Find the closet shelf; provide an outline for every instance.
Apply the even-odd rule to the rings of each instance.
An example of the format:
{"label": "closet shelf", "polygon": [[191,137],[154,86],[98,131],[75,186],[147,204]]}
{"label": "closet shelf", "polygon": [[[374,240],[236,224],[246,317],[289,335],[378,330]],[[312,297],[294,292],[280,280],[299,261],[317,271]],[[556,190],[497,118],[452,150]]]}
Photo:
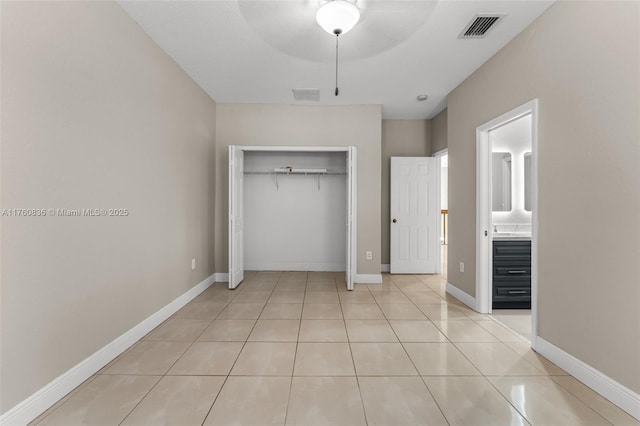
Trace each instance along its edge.
{"label": "closet shelf", "polygon": [[288,166],[287,167],[275,168],[274,172],[278,173],[295,174],[323,174],[327,173],[327,169],[318,169],[306,168],[308,169],[300,168],[295,168]]}
{"label": "closet shelf", "polygon": [[326,169],[308,169],[288,167],[284,167],[280,168],[276,168],[272,170],[264,171],[244,171],[244,175],[273,175],[275,179],[276,190],[279,190],[278,175],[315,175],[317,178],[317,187],[320,191],[320,176],[346,176],[347,172],[330,172]]}
{"label": "closet shelf", "polygon": [[244,174],[247,175],[276,175],[274,174],[283,175],[316,175],[339,176],[345,176],[348,174],[345,172],[330,172],[325,169],[293,169],[290,171],[287,169],[272,169],[274,170],[260,171],[245,171]]}

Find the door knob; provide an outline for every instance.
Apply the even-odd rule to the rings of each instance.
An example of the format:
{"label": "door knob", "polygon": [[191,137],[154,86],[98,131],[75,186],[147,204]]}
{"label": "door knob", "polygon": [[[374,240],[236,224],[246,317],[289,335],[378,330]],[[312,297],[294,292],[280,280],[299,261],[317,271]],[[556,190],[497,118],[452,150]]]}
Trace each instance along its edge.
{"label": "door knob", "polygon": [[393,223],[397,223],[397,219],[393,218],[395,219],[392,219],[392,221]]}

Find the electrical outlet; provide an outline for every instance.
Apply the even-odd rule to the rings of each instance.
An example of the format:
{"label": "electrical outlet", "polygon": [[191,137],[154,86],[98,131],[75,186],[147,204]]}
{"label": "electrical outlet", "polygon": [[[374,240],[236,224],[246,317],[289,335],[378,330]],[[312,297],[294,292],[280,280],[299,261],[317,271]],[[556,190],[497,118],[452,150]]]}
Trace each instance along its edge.
{"label": "electrical outlet", "polygon": [[464,262],[459,262],[459,268],[460,272],[462,272],[463,274],[464,270]]}
{"label": "electrical outlet", "polygon": [[191,261],[191,269],[194,270],[196,269],[196,260],[194,257]]}
{"label": "electrical outlet", "polygon": [[371,260],[373,259],[372,252],[373,251],[366,251],[366,258],[367,260]]}

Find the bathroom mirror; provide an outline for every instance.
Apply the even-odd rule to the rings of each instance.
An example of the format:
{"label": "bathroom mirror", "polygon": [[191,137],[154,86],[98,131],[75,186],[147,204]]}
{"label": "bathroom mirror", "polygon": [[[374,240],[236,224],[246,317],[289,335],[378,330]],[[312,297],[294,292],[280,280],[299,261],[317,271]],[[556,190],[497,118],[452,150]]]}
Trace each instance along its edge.
{"label": "bathroom mirror", "polygon": [[531,211],[531,199],[532,165],[531,152],[524,153],[524,207],[525,211]]}
{"label": "bathroom mirror", "polygon": [[495,212],[511,210],[511,174],[512,166],[511,154],[506,152],[492,152],[492,210]]}

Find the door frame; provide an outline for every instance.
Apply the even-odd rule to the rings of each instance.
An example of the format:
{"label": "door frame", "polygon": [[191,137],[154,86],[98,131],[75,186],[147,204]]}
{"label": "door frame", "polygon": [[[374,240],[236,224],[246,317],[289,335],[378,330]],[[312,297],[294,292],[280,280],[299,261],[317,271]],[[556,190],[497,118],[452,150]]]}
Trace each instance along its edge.
{"label": "door frame", "polygon": [[[437,179],[436,177],[437,185],[436,194],[438,206],[441,207],[441,196],[442,198],[441,189],[442,183],[441,179],[442,171],[441,162],[443,156],[448,155],[448,148],[445,148],[436,152],[432,156],[438,160],[437,165]],[[439,249],[437,255],[437,261],[436,274],[442,274],[442,255],[441,257],[442,248]],[[441,212],[438,216],[437,222],[438,232],[442,229],[442,216]]]}
{"label": "door frame", "polygon": [[532,318],[532,332],[531,345],[535,349],[538,332],[538,125],[539,115],[537,98],[526,103],[481,125],[476,128],[476,298],[477,310],[481,313],[492,313],[492,246],[493,240],[492,231],[490,227],[492,222],[491,155],[491,147],[489,132],[510,122],[527,115],[531,115],[532,137],[531,149],[532,155],[532,180],[531,184],[532,212],[531,258],[532,264],[531,274]]}
{"label": "door frame", "polygon": [[[353,286],[357,275],[357,263],[358,259],[357,254],[357,148],[353,146],[330,147],[314,146],[259,146],[229,145],[229,153],[234,149],[243,151],[264,152],[345,152],[347,159],[351,159],[347,172],[347,192],[351,194],[350,202],[347,206],[347,219],[346,236],[349,250],[345,265],[345,269],[351,268],[350,274],[346,275],[347,287],[348,290],[353,290]],[[232,267],[232,235],[228,234],[228,270],[231,271]],[[229,181],[228,185],[229,189],[228,206],[229,213],[228,222],[231,223],[231,202],[232,198],[231,187],[231,170],[229,170]],[[228,281],[231,283],[231,276]]]}
{"label": "door frame", "polygon": [[[243,213],[244,210],[243,203],[244,191],[244,183],[240,187],[240,197],[234,189],[239,185],[235,179],[236,169],[235,171],[236,156],[241,157],[242,170],[244,167],[244,151],[235,146],[229,146],[228,181],[228,275],[228,289],[234,289],[244,280],[244,228],[242,232],[242,240],[238,243],[235,238],[236,230],[238,226],[236,218],[236,213],[238,206]],[[234,253],[240,252],[242,266],[241,270],[240,277],[236,277],[235,270]],[[244,227],[244,215],[242,212],[241,216],[241,226]],[[240,204],[235,200],[240,198]],[[240,247],[236,250],[237,242]],[[244,177],[241,181],[244,182]]]}

